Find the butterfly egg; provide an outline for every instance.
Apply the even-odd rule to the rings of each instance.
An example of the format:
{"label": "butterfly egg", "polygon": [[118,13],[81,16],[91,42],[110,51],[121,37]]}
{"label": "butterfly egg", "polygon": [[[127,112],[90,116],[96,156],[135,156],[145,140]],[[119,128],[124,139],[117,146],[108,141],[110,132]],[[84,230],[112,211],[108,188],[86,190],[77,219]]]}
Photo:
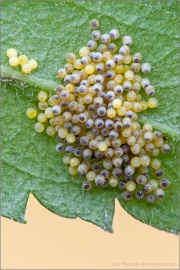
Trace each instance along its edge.
{"label": "butterfly egg", "polygon": [[[131,64],[130,68],[131,66],[131,71],[134,73],[138,73],[139,72],[141,67],[139,63],[131,63]],[[131,60],[131,62],[132,62],[132,61]]]}
{"label": "butterfly egg", "polygon": [[124,169],[124,171],[125,175],[130,176],[132,176],[135,172],[135,168],[133,166],[129,165],[127,165]]}
{"label": "butterfly egg", "polygon": [[12,48],[9,48],[8,50],[7,48],[6,55],[8,58],[13,57],[17,57],[18,53],[16,49]]}
{"label": "butterfly egg", "polygon": [[129,53],[128,55],[124,55],[124,59],[123,63],[125,64],[124,67],[124,73],[127,71],[131,71],[131,66],[128,64],[131,64],[132,60],[132,57]]}
{"label": "butterfly egg", "polygon": [[107,144],[104,142],[99,142],[98,145],[98,149],[101,151],[106,151],[107,149]]}
{"label": "butterfly egg", "polygon": [[101,32],[98,30],[94,30],[93,32],[92,30],[91,36],[93,40],[97,40],[96,41],[101,39]]}
{"label": "butterfly egg", "polygon": [[163,146],[164,144],[164,142],[162,138],[161,138],[157,140],[154,140],[153,144],[154,142],[154,146],[158,147],[158,148]]}
{"label": "butterfly egg", "polygon": [[73,53],[68,53],[66,56],[66,61],[69,63],[74,63],[74,62],[76,59],[76,55]]}
{"label": "butterfly egg", "polygon": [[154,169],[159,169],[161,166],[161,161],[157,159],[152,159],[150,163],[151,167]]}
{"label": "butterfly egg", "polygon": [[149,131],[152,132],[153,128],[151,124],[146,123],[146,124],[143,125],[143,131],[145,132]]}
{"label": "butterfly egg", "polygon": [[103,60],[103,56],[102,53],[98,52],[95,52],[93,55],[93,60],[96,62],[101,62]]}
{"label": "butterfly egg", "polygon": [[82,184],[82,188],[85,190],[91,190],[92,188],[92,184],[90,182],[86,181],[85,180]]}
{"label": "butterfly egg", "polygon": [[89,40],[86,45],[89,49],[90,50],[95,50],[97,47],[97,42],[94,40]]}
{"label": "butterfly egg", "polygon": [[131,160],[131,165],[136,168],[139,167],[140,167],[141,163],[141,159],[138,157],[133,157]]}
{"label": "butterfly egg", "polygon": [[155,148],[153,143],[151,142],[146,142],[144,146],[146,152],[152,153],[153,152]]}
{"label": "butterfly egg", "polygon": [[137,94],[133,91],[132,90],[128,91],[128,93],[126,95],[127,102],[128,100],[130,102],[135,100],[137,96]]}
{"label": "butterfly egg", "polygon": [[73,154],[77,157],[81,157],[83,155],[83,151],[81,147],[75,147],[77,148],[73,148]]}
{"label": "butterfly egg", "polygon": [[117,49],[117,45],[114,43],[110,43],[107,45],[107,49],[112,53],[115,53]]}
{"label": "butterfly egg", "polygon": [[68,74],[73,72],[74,70],[74,66],[70,63],[66,63],[64,66],[64,68]]}
{"label": "butterfly egg", "polygon": [[134,75],[133,71],[129,70],[125,72],[124,77],[126,80],[131,80],[129,81],[133,80],[134,76]]}
{"label": "butterfly egg", "polygon": [[[73,64],[74,68],[78,70],[80,70],[84,68],[84,67],[81,62],[81,59],[76,59]],[[70,81],[73,83],[78,83],[80,80],[80,76],[78,74],[74,73],[70,76]],[[76,78],[78,75],[78,79]]]}
{"label": "butterfly egg", "polygon": [[126,113],[126,107],[124,106],[120,107],[122,108],[117,109],[117,115],[120,116],[124,116]]}
{"label": "butterfly egg", "polygon": [[97,163],[92,163],[92,170],[96,172],[96,173],[100,172],[102,168],[101,164]]}
{"label": "butterfly egg", "polygon": [[96,173],[94,171],[90,171],[86,173],[86,179],[89,181],[94,181],[96,177]]}
{"label": "butterfly egg", "polygon": [[39,123],[36,123],[34,127],[36,132],[40,133],[44,131],[44,127],[45,128],[43,124],[38,122]]}
{"label": "butterfly egg", "polygon": [[[121,131],[123,128],[123,124],[124,126],[125,127],[124,123],[123,123],[120,121],[116,121],[114,125],[114,126],[115,131]],[[130,126],[129,124],[128,127]]]}
{"label": "butterfly egg", "polygon": [[151,70],[151,65],[148,63],[144,63],[141,65],[141,69],[144,74],[148,74]]}
{"label": "butterfly egg", "polygon": [[90,50],[87,46],[83,46],[79,51],[79,55],[82,57],[87,56],[90,54]]}
{"label": "butterfly egg", "polygon": [[77,167],[73,167],[69,166],[68,171],[69,174],[73,176],[78,174],[78,172]]}
{"label": "butterfly egg", "polygon": [[150,82],[148,78],[143,78],[141,82],[141,86],[144,88],[148,87],[149,85],[150,87]]}
{"label": "butterfly egg", "polygon": [[56,131],[54,127],[52,126],[48,126],[46,129],[46,134],[49,136],[54,136],[56,133]]}
{"label": "butterfly egg", "polygon": [[29,108],[26,112],[27,117],[30,118],[35,118],[37,115],[37,110],[33,108]]}
{"label": "butterfly egg", "polygon": [[[122,86],[119,84],[123,84],[122,83],[124,79],[123,75],[121,74],[116,74],[114,78],[115,85],[114,85],[113,89],[116,95],[122,94],[123,90]],[[117,87],[120,87],[121,88],[120,92],[117,91]],[[123,98],[122,95],[121,98]]]}
{"label": "butterfly egg", "polygon": [[16,56],[12,56],[9,58],[9,62],[10,66],[13,66],[14,67],[19,65],[19,58]]}
{"label": "butterfly egg", "polygon": [[146,101],[145,100],[141,100],[143,101],[140,101],[140,103],[142,107],[142,111],[146,110],[148,107],[148,105]]}
{"label": "butterfly egg", "polygon": [[107,148],[107,150],[105,151],[105,155],[108,159],[109,158],[113,157],[114,152],[112,148]]}
{"label": "butterfly egg", "polygon": [[135,198],[138,200],[142,200],[144,197],[144,192],[141,190],[137,190],[135,194]]}
{"label": "butterfly egg", "polygon": [[164,173],[162,169],[159,169],[155,170],[154,174],[156,178],[163,178],[164,177]]}
{"label": "butterfly egg", "polygon": [[68,72],[64,69],[66,68],[60,68],[57,72],[58,79],[59,77],[61,79],[66,77],[67,73]]}
{"label": "butterfly egg", "polygon": [[127,46],[131,46],[132,44],[132,37],[130,36],[126,36],[122,38],[123,44]]}
{"label": "butterfly egg", "polygon": [[81,137],[80,138],[80,144],[84,146],[87,146],[89,143],[89,138],[88,140],[87,136],[83,136]]}
{"label": "butterfly egg", "polygon": [[115,67],[115,63],[114,59],[108,59],[106,62],[106,67],[107,69],[111,69]]}
{"label": "butterfly egg", "polygon": [[132,193],[128,191],[124,191],[122,194],[122,198],[127,201],[130,201],[133,197]]}
{"label": "butterfly egg", "polygon": [[45,113],[44,113],[46,117],[47,118],[51,118],[55,115],[54,114],[52,111],[52,107],[48,107],[45,109]]}
{"label": "butterfly egg", "polygon": [[92,150],[90,149],[84,149],[83,152],[83,156],[86,160],[87,159],[91,158],[92,154]]}
{"label": "butterfly egg", "polygon": [[133,181],[128,181],[125,185],[126,190],[130,192],[133,192],[136,188],[136,183]]}
{"label": "butterfly egg", "polygon": [[155,148],[154,149],[151,153],[153,156],[158,156],[160,152],[159,149]]}
{"label": "butterfly egg", "polygon": [[135,115],[135,114],[132,110],[128,110],[126,113],[126,117],[130,119],[130,120],[133,119],[134,119]]}
{"label": "butterfly egg", "polygon": [[122,163],[122,158],[120,157],[113,157],[112,161],[114,166],[116,167],[120,167]]}
{"label": "butterfly egg", "polygon": [[126,138],[128,138],[131,134],[132,130],[131,132],[131,128],[128,127],[126,128],[127,127],[123,128],[122,132],[122,136]]}
{"label": "butterfly egg", "polygon": [[76,138],[75,135],[70,133],[70,134],[67,135],[66,138],[67,143],[71,143],[70,144],[75,142]]}
{"label": "butterfly egg", "polygon": [[121,100],[116,98],[116,100],[115,98],[112,102],[112,104],[115,109],[119,109],[122,105],[122,101]]}
{"label": "butterfly egg", "polygon": [[146,131],[144,134],[144,140],[147,142],[149,142],[153,140],[153,133],[149,131]]}
{"label": "butterfly egg", "polygon": [[146,193],[151,193],[152,192],[152,188],[151,184],[147,183],[143,186],[143,192]]}
{"label": "butterfly egg", "polygon": [[45,109],[48,108],[48,104],[45,100],[44,102],[39,102],[38,104],[38,108],[43,111],[47,110]]}
{"label": "butterfly egg", "polygon": [[57,152],[64,152],[65,150],[65,145],[62,143],[58,143],[55,148]]}
{"label": "butterfly egg", "polygon": [[150,164],[150,160],[149,156],[145,155],[141,156],[140,158],[142,166],[146,167],[147,166]]}
{"label": "butterfly egg", "polygon": [[100,174],[102,177],[103,175],[105,179],[109,178],[110,174],[110,172],[108,170],[104,169],[102,170],[101,170]]}
{"label": "butterfly egg", "polygon": [[163,144],[163,146],[161,148],[161,152],[164,154],[168,154],[170,151],[171,150],[169,145],[167,144]]}
{"label": "butterfly egg", "polygon": [[119,52],[120,54],[124,55],[128,55],[130,53],[130,49],[129,46],[125,45],[124,45],[120,47]]}
{"label": "butterfly egg", "polygon": [[164,189],[165,189],[169,188],[170,184],[169,180],[165,179],[161,179],[159,182],[159,186]]}
{"label": "butterfly egg", "polygon": [[158,187],[158,181],[157,181],[154,179],[150,179],[148,182],[148,184],[150,184],[152,188],[152,190],[156,190]]}
{"label": "butterfly egg", "polygon": [[102,35],[101,36],[101,42],[107,44],[111,42],[111,38],[110,34],[106,33]]}
{"label": "butterfly egg", "polygon": [[58,132],[59,137],[62,139],[66,138],[68,134],[68,131],[64,128],[60,128]]}
{"label": "butterfly egg", "polygon": [[151,108],[156,108],[158,105],[158,100],[155,98],[150,98],[147,103],[148,107]]}
{"label": "butterfly egg", "polygon": [[142,59],[142,55],[139,53],[135,53],[132,57],[134,63],[140,63],[140,62]]}
{"label": "butterfly egg", "polygon": [[142,111],[142,106],[140,102],[137,102],[133,101],[132,104],[132,109],[134,112],[138,112],[137,113]]}
{"label": "butterfly egg", "polygon": [[[127,100],[123,102],[123,106],[127,109],[125,110],[131,110],[132,108],[132,103],[129,101]],[[134,94],[133,92],[132,95]],[[131,92],[130,91],[130,93],[131,93]]]}
{"label": "butterfly egg", "polygon": [[80,160],[79,159],[75,157],[76,158],[73,158],[71,159],[69,164],[70,164],[71,167],[75,167],[79,166],[80,162]]}
{"label": "butterfly egg", "polygon": [[109,138],[113,140],[118,138],[119,134],[120,133],[115,130],[111,130],[109,133]]}
{"label": "butterfly egg", "polygon": [[104,176],[100,175],[97,175],[95,178],[95,184],[98,186],[102,187],[105,181],[105,180]]}
{"label": "butterfly egg", "polygon": [[137,175],[136,182],[137,184],[141,185],[145,185],[147,183],[147,179],[145,175],[139,175],[138,177]]}
{"label": "butterfly egg", "polygon": [[95,66],[91,64],[88,64],[85,68],[85,72],[88,74],[93,74],[95,70]]}
{"label": "butterfly egg", "polygon": [[136,138],[132,135],[133,136],[129,136],[127,139],[127,144],[131,146],[135,144],[136,142]]}
{"label": "butterfly egg", "polygon": [[132,83],[130,82],[131,81],[125,80],[122,85],[123,86],[123,90],[127,91],[131,90],[132,86]]}
{"label": "butterfly egg", "polygon": [[38,122],[43,123],[47,122],[47,118],[46,118],[44,113],[39,113],[41,114],[38,114],[37,118]]}
{"label": "butterfly egg", "polygon": [[154,195],[152,194],[148,194],[146,197],[146,201],[150,203],[154,203],[155,199]]}
{"label": "butterfly egg", "polygon": [[64,121],[61,115],[59,115],[55,117],[55,122],[57,126],[62,126],[64,122]]}
{"label": "butterfly egg", "polygon": [[99,21],[96,19],[92,19],[90,22],[90,28],[93,29],[97,29],[99,26]]}
{"label": "butterfly egg", "polygon": [[38,99],[39,101],[43,101],[47,100],[48,96],[47,92],[43,91],[40,91],[38,94]]}
{"label": "butterfly egg", "polygon": [[88,169],[87,165],[83,164],[80,164],[78,167],[78,172],[80,176],[81,174],[81,176],[86,174],[88,170]]}
{"label": "butterfly egg", "polygon": [[95,156],[98,160],[103,158],[104,154],[104,152],[97,149],[97,151],[96,149],[94,154]]}
{"label": "butterfly egg", "polygon": [[118,184],[118,179],[114,177],[111,176],[108,180],[110,186],[112,187],[116,187]]}
{"label": "butterfly egg", "polygon": [[105,169],[110,170],[113,166],[112,160],[110,159],[105,159],[104,161],[103,159],[102,165]]}
{"label": "butterfly egg", "polygon": [[119,31],[116,29],[112,29],[109,34],[112,40],[115,40],[119,38],[120,36]]}
{"label": "butterfly egg", "polygon": [[30,59],[28,62],[29,66],[30,64],[31,70],[35,70],[38,66],[38,62],[34,59]]}
{"label": "butterfly egg", "polygon": [[164,190],[157,188],[159,189],[156,189],[155,193],[155,197],[160,200],[162,200],[163,199],[165,194]]}
{"label": "butterfly egg", "polygon": [[24,65],[24,64],[28,63],[29,60],[27,56],[25,55],[21,55],[17,58],[19,59],[19,63],[20,65]]}
{"label": "butterfly egg", "polygon": [[116,115],[116,109],[112,108],[109,108],[107,111],[107,116],[110,118],[114,118]]}
{"label": "butterfly egg", "polygon": [[62,92],[64,89],[65,91],[65,87],[62,85],[58,85],[55,89],[55,90],[58,94]]}
{"label": "butterfly egg", "polygon": [[141,146],[137,143],[136,143],[130,147],[132,153],[136,155],[137,154],[140,152],[141,148]]}

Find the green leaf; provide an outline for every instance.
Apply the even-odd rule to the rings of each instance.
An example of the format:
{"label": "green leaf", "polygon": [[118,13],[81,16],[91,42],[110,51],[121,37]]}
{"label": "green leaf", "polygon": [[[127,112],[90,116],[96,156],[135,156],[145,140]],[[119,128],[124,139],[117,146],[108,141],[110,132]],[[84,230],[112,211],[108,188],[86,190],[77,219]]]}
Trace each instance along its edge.
{"label": "green leaf", "polygon": [[[179,8],[178,1],[79,1],[75,2],[47,1],[1,1],[2,13],[2,76],[3,80],[2,87],[2,144],[3,148],[2,161],[2,215],[25,224],[24,215],[29,194],[33,193],[40,203],[53,212],[61,216],[72,218],[80,217],[101,227],[105,230],[112,232],[112,221],[114,213],[114,200],[116,196],[123,207],[133,216],[141,221],[168,232],[177,233],[179,229],[178,162],[178,102],[179,98],[178,87],[179,68],[178,49],[178,40],[179,36],[178,21]],[[82,178],[69,176],[67,169],[62,163],[62,156],[55,152],[56,139],[49,138],[45,135],[35,133],[33,126],[36,120],[28,120],[25,114],[28,107],[37,107],[37,91],[42,88],[51,92],[59,82],[56,76],[56,72],[65,62],[65,55],[69,52],[78,53],[78,49],[84,45],[90,37],[89,21],[93,18],[99,18],[101,32],[106,32],[112,28],[118,28],[122,36],[130,34],[133,38],[132,52],[142,52],[144,61],[152,63],[152,72],[148,77],[156,89],[156,96],[161,104],[157,109],[144,111],[139,118],[140,123],[148,122],[167,136],[172,149],[171,154],[160,157],[164,168],[166,177],[170,179],[171,185],[164,201],[149,205],[144,202],[124,202],[121,198],[121,194],[117,189],[109,188],[104,190],[96,189],[85,193],[81,187]],[[15,47],[18,51],[38,60],[40,67],[29,75],[22,74],[19,68],[9,67],[8,60],[5,56],[6,48]]]}

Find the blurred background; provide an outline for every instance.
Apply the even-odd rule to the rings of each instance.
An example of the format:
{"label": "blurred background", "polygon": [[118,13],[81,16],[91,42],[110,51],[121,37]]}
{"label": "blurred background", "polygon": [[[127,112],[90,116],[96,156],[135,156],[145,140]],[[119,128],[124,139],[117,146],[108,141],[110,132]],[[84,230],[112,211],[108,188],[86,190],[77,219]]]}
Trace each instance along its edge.
{"label": "blurred background", "polygon": [[136,220],[128,214],[124,210],[116,200],[115,207],[115,214],[113,223],[114,233],[111,234],[92,224],[79,219],[70,219],[62,218],[50,212],[42,206],[38,202],[33,195],[30,195],[27,207],[26,216],[27,224],[20,224],[5,218],[1,218],[1,239],[2,243],[1,256],[1,268],[4,269],[179,269],[179,236],[164,232],[151,227]]}

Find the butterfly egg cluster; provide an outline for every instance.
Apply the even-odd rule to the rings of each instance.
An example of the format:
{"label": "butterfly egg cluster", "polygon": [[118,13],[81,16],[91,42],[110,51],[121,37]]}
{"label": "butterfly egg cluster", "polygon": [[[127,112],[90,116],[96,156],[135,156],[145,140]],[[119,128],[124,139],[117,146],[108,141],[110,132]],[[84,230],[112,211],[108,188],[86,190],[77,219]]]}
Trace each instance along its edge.
{"label": "butterfly egg cluster", "polygon": [[[164,178],[164,173],[161,167],[161,162],[157,157],[161,151],[164,155],[170,151],[169,145],[165,143],[161,132],[153,129],[152,125],[147,123],[141,127],[137,120],[139,113],[149,108],[152,109],[158,107],[158,100],[152,97],[155,93],[155,89],[151,84],[149,79],[138,74],[146,74],[150,72],[152,66],[148,63],[141,63],[142,57],[141,53],[130,54],[130,48],[132,41],[132,37],[126,36],[122,38],[122,43],[119,48],[113,41],[119,39],[120,35],[118,29],[113,29],[108,33],[103,34],[97,29],[100,23],[96,20],[91,20],[90,25],[92,29],[91,38],[79,51],[78,57],[73,53],[67,53],[65,66],[57,71],[57,76],[65,82],[57,86],[54,94],[50,96],[44,91],[40,91],[38,95],[39,102],[38,107],[42,112],[37,115],[37,111],[32,108],[28,109],[27,116],[31,118],[37,117],[38,122],[34,125],[37,132],[45,130],[48,136],[57,136],[59,141],[56,147],[56,151],[64,153],[63,163],[69,165],[68,171],[72,175],[78,174],[83,177],[82,188],[89,191],[93,186],[105,188],[109,186],[119,188],[122,192],[122,197],[126,200],[130,200],[134,197],[138,200],[145,200],[151,204],[156,198],[161,200],[164,196],[164,190],[170,186],[169,180]],[[141,90],[148,96],[147,100],[141,98]]]}
{"label": "butterfly egg cluster", "polygon": [[36,69],[38,66],[38,64],[36,60],[34,59],[27,59],[29,58],[25,55],[19,55],[18,57],[18,53],[17,50],[13,48],[8,48],[6,52],[6,56],[9,58],[9,62],[10,66],[16,67],[16,66],[20,65],[21,67],[22,72],[28,74],[32,71]]}

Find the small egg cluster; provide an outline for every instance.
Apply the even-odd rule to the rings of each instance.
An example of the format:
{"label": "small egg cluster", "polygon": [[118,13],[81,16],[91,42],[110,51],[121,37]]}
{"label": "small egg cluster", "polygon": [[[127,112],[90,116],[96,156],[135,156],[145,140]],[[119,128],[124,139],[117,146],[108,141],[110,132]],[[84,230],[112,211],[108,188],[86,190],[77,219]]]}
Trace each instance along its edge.
{"label": "small egg cluster", "polygon": [[8,48],[6,52],[6,56],[9,58],[9,62],[10,66],[17,67],[15,66],[21,65],[21,69],[23,73],[28,74],[32,71],[36,69],[38,66],[38,64],[36,60],[34,59],[27,59],[29,58],[25,55],[22,55],[18,56],[18,54],[17,50],[13,48]]}
{"label": "small egg cluster", "polygon": [[[31,118],[37,117],[38,121],[35,125],[35,130],[40,133],[45,129],[47,135],[52,136],[56,135],[59,141],[56,147],[56,151],[64,153],[63,163],[70,165],[68,170],[71,175],[78,174],[83,177],[82,189],[89,190],[94,186],[105,188],[109,186],[119,188],[122,192],[122,197],[126,200],[130,200],[134,197],[139,200],[144,199],[151,204],[157,199],[161,200],[164,196],[164,190],[170,186],[169,180],[165,179],[160,160],[156,158],[160,153],[169,153],[170,149],[161,132],[153,129],[152,125],[145,123],[142,128],[137,121],[138,113],[149,108],[155,108],[159,105],[157,99],[153,98],[155,91],[148,78],[143,78],[137,73],[141,71],[145,74],[150,73],[151,67],[149,63],[141,63],[142,57],[141,53],[130,54],[130,47],[132,43],[132,37],[128,36],[123,37],[120,49],[113,41],[119,39],[120,35],[117,29],[113,29],[108,33],[103,34],[98,30],[99,22],[94,19],[90,24],[92,30],[91,39],[79,51],[79,58],[73,53],[67,54],[65,66],[57,71],[57,76],[65,82],[56,87],[56,93],[50,96],[43,90],[38,93],[38,108],[44,112],[37,114],[35,109],[29,108],[26,115]],[[149,96],[147,101],[142,98],[141,89]],[[45,126],[47,121],[49,125]]]}

